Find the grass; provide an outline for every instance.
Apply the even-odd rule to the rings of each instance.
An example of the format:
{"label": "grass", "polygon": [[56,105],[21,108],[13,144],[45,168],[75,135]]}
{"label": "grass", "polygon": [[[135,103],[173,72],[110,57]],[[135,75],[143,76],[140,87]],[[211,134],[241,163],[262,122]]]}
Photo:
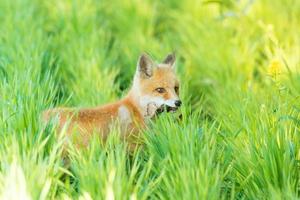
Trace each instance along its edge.
{"label": "grass", "polygon": [[[1,0],[0,5],[0,176],[0,199],[212,199],[299,199],[300,186],[300,141],[299,131],[300,117],[300,65],[300,41],[299,34],[300,2],[296,0],[255,0],[183,1],[175,0],[157,1],[117,0],[113,1],[75,0],[55,0],[51,1],[31,0]],[[125,145],[115,137],[120,131],[115,129],[108,143],[103,145],[96,137],[87,149],[68,148],[70,158],[69,166],[65,165],[63,143],[64,135],[57,135],[51,127],[44,129],[40,121],[40,113],[45,109],[57,106],[74,106],[79,107],[94,106],[116,100],[124,95],[130,86],[139,54],[146,50],[157,60],[163,59],[166,54],[174,49],[178,55],[177,70],[181,80],[181,97],[184,103],[181,112],[184,119],[178,120],[177,115],[163,114],[145,133],[145,148],[132,155],[126,154]]]}

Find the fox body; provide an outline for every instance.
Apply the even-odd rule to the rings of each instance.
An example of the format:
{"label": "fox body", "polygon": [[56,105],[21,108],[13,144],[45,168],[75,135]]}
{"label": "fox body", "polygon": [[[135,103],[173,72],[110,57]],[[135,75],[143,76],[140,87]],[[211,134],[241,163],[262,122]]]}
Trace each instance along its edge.
{"label": "fox body", "polygon": [[52,117],[58,119],[58,129],[62,130],[65,126],[67,135],[71,136],[76,133],[79,138],[76,143],[83,145],[87,145],[93,132],[99,134],[104,142],[105,141],[113,126],[116,124],[120,126],[121,133],[121,137],[128,141],[131,148],[136,146],[136,137],[139,137],[142,129],[146,126],[147,122],[153,118],[158,111],[162,111],[166,106],[168,110],[175,111],[181,104],[178,94],[179,90],[179,82],[176,77],[174,68],[175,58],[175,54],[169,54],[162,63],[158,64],[154,63],[148,55],[142,54],[139,58],[136,71],[131,89],[125,97],[117,102],[93,108],[76,109],[70,108],[56,108],[43,112],[43,119],[48,123]]}

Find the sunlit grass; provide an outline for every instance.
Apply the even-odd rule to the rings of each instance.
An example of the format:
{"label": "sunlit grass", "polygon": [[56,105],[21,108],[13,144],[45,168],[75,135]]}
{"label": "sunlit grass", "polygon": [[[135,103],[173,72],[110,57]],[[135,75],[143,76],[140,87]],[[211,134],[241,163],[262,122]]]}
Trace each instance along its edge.
{"label": "sunlit grass", "polygon": [[[1,0],[0,5],[0,187],[0,199],[199,199],[299,199],[300,142],[299,137],[300,111],[300,65],[300,39],[299,35],[300,1],[292,0],[259,0],[181,1],[177,0],[157,1],[118,0],[114,1],[75,0],[53,1],[31,0]],[[77,149],[70,144],[66,151],[66,138],[56,133],[54,127],[44,127],[40,120],[42,110],[58,106],[71,106],[82,107],[99,105],[116,100],[124,95],[130,86],[139,54],[146,51],[159,62],[171,50],[177,53],[177,72],[181,81],[180,96],[184,103],[181,109],[182,119],[176,114],[164,113],[145,130],[144,147],[130,155],[126,151],[126,145],[116,137],[121,130],[114,130],[108,143],[104,144],[95,137],[87,149]]]}

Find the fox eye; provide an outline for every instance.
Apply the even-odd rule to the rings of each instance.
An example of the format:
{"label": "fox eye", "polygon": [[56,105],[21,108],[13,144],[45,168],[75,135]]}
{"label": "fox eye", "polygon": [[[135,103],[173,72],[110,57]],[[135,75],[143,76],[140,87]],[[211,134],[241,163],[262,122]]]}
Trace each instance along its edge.
{"label": "fox eye", "polygon": [[157,88],[154,90],[158,92],[159,93],[163,93],[167,91],[163,88],[161,87]]}
{"label": "fox eye", "polygon": [[177,94],[179,91],[179,87],[177,86],[175,86],[174,89]]}

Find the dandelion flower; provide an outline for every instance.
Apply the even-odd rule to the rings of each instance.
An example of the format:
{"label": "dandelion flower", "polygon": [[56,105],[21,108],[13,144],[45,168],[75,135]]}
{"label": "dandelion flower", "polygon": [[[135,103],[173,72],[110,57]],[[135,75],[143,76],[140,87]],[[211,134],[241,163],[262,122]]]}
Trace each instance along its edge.
{"label": "dandelion flower", "polygon": [[268,68],[268,73],[272,78],[276,79],[281,73],[281,64],[279,60],[272,60]]}

